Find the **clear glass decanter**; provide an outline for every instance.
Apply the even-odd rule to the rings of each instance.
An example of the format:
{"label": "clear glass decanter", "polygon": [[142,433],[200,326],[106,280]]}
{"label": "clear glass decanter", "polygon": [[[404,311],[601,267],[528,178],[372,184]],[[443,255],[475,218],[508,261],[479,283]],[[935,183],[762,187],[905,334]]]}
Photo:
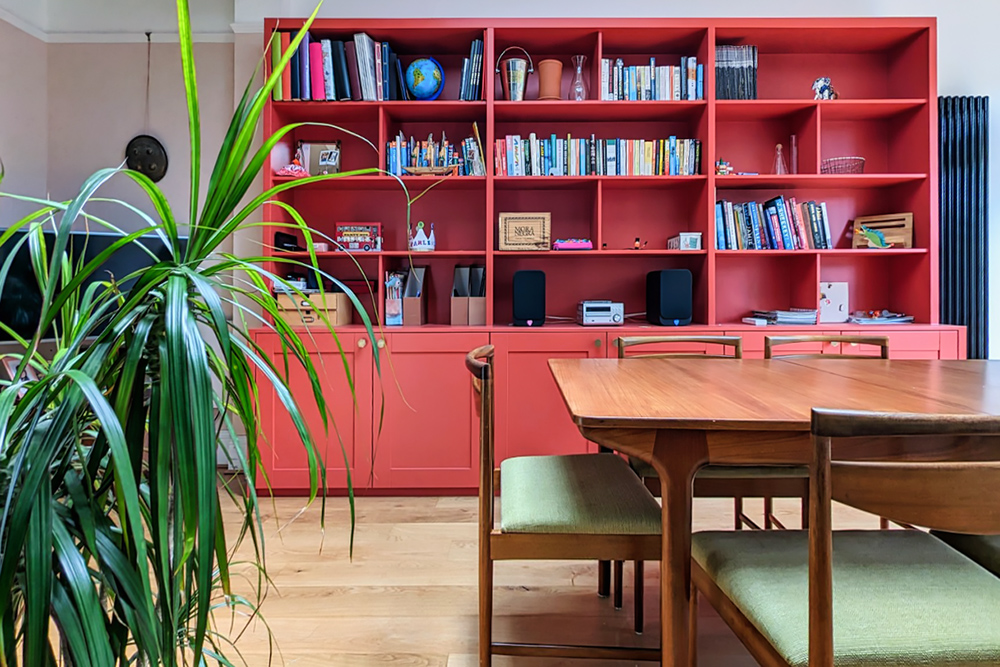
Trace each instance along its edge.
{"label": "clear glass decanter", "polygon": [[574,76],[569,91],[569,100],[582,101],[588,99],[588,92],[586,83],[584,79],[583,69],[586,62],[586,55],[575,55],[572,59],[575,70]]}

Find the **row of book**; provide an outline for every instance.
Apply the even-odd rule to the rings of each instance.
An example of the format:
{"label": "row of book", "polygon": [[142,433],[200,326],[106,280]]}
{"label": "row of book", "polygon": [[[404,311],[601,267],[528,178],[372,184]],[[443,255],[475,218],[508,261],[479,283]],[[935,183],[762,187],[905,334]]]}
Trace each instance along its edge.
{"label": "row of book", "polygon": [[478,38],[473,40],[469,58],[463,58],[461,74],[459,99],[463,101],[477,101],[482,99],[483,63],[483,40]]}
{"label": "row of book", "polygon": [[[369,101],[410,100],[411,96],[405,84],[403,64],[387,42],[376,42],[367,33],[359,32],[351,40],[317,39],[307,32],[293,53],[289,64],[282,73],[281,85],[276,85],[271,94],[274,101]],[[460,100],[482,100],[483,42],[477,38],[472,44],[469,57],[463,59]],[[277,68],[283,56],[290,50],[293,33],[285,31],[275,31],[272,36],[270,48],[272,69]]]}
{"label": "row of book", "polygon": [[476,137],[470,136],[463,140],[457,145],[451,144],[443,131],[441,141],[436,141],[432,133],[425,141],[417,141],[411,135],[408,140],[401,131],[395,139],[387,143],[386,160],[386,171],[399,176],[434,169],[442,175],[451,174],[462,176],[485,176],[485,166],[478,139],[478,129],[475,130]]}
{"label": "row of book", "polygon": [[664,139],[597,139],[594,134],[589,138],[557,137],[554,133],[548,138],[540,138],[531,132],[526,138],[514,134],[495,141],[495,174],[502,176],[583,176],[587,175],[630,176],[696,175],[701,173],[701,141],[694,139],[679,139],[674,136]]}
{"label": "row of book", "polygon": [[717,201],[715,209],[715,224],[716,248],[722,250],[770,250],[831,249],[833,245],[826,203],[810,201],[799,204],[794,197],[786,199],[781,195],[760,203],[755,201],[736,203],[725,200]]}
{"label": "row of book", "polygon": [[757,99],[758,48],[752,45],[732,46],[721,45],[716,47],[716,98],[720,100],[752,100]]}
{"label": "row of book", "polygon": [[609,58],[601,58],[601,100],[648,101],[704,100],[704,64],[698,64],[696,57],[681,57],[679,65],[657,65],[655,57],[650,57],[648,65],[632,65],[626,66],[621,58],[617,58],[613,61]]}

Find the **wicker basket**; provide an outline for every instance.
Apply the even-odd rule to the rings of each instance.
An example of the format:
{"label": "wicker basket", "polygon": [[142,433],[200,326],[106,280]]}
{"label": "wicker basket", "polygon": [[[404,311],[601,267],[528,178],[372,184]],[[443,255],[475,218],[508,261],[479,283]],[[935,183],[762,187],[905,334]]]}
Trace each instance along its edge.
{"label": "wicker basket", "polygon": [[845,157],[836,157],[823,159],[821,162],[821,174],[860,174],[864,172],[865,158],[856,156],[847,156]]}

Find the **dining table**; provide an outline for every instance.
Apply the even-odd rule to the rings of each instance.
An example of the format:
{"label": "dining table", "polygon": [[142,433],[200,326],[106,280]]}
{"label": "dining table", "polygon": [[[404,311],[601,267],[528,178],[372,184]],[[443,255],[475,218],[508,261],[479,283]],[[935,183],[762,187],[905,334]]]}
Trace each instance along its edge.
{"label": "dining table", "polygon": [[[924,414],[1000,414],[1000,361],[966,360],[891,360],[831,357],[827,358],[745,359],[649,358],[623,359],[551,359],[548,364],[574,422],[587,440],[648,462],[659,475],[662,501],[661,608],[662,667],[690,667],[694,651],[690,554],[693,480],[700,467],[710,464],[741,465],[808,465],[811,455],[810,419],[812,407]],[[948,443],[940,439],[906,439],[899,444],[869,443],[854,438],[849,443],[851,458],[930,460]],[[983,449],[980,454],[983,459],[1000,460],[996,451]]]}

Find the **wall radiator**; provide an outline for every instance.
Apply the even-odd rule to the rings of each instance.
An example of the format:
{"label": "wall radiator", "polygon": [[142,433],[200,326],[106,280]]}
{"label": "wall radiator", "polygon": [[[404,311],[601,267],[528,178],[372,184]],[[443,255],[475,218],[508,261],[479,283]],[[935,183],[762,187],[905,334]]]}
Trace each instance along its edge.
{"label": "wall radiator", "polygon": [[940,254],[940,321],[945,324],[965,325],[968,329],[968,358],[986,359],[989,355],[988,338],[988,200],[989,186],[988,159],[989,97],[950,96],[939,98]]}

